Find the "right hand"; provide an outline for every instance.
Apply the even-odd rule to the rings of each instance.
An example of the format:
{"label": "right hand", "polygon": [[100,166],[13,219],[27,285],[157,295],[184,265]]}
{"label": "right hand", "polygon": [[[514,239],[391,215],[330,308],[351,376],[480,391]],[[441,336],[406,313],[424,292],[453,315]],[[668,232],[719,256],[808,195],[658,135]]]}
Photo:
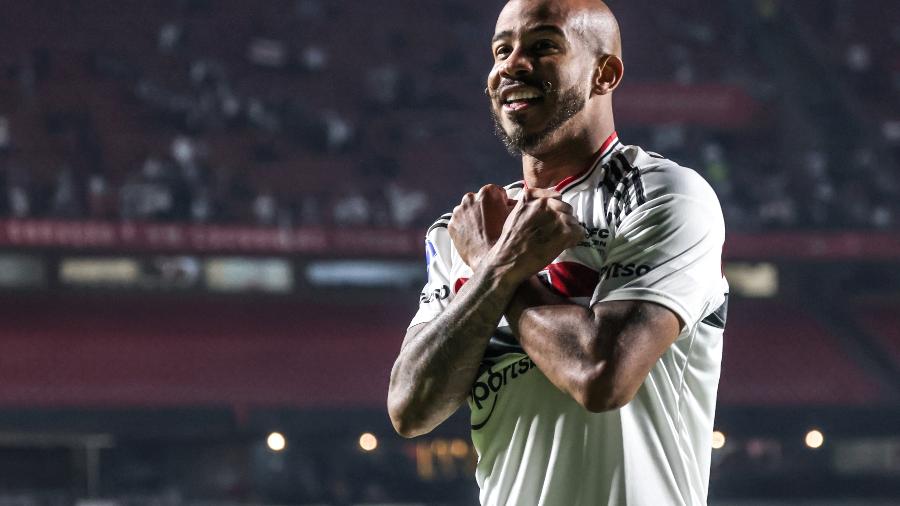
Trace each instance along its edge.
{"label": "right hand", "polygon": [[466,264],[473,268],[480,264],[482,259],[490,250],[500,236],[506,219],[516,202],[509,200],[504,188],[494,185],[485,185],[477,194],[469,193],[463,196],[461,203],[454,208],[448,227],[448,231],[455,246],[461,258]]}
{"label": "right hand", "polygon": [[575,217],[571,206],[561,200],[561,194],[552,190],[536,189],[527,189],[522,198],[511,211],[505,222],[499,238],[487,258],[498,265],[506,265],[511,267],[510,274],[514,281],[521,282],[541,271],[565,250],[576,245],[584,239],[584,229]]}

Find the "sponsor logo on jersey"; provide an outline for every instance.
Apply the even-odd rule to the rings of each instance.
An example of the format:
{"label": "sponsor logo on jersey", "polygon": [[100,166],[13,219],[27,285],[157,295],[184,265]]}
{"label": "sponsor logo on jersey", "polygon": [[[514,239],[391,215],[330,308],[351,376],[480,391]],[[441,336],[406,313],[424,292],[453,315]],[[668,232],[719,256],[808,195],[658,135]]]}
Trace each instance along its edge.
{"label": "sponsor logo on jersey", "polygon": [[607,228],[593,227],[589,226],[585,223],[580,223],[585,230],[584,239],[577,246],[588,247],[597,250],[602,250],[606,248],[607,244],[607,240],[610,236],[610,232]]}
{"label": "sponsor logo on jersey", "polygon": [[420,303],[426,304],[430,303],[434,301],[447,299],[450,294],[450,288],[446,285],[442,285],[441,287],[427,292],[424,291],[420,293]]}
{"label": "sponsor logo on jersey", "polygon": [[493,414],[494,408],[499,397],[499,391],[511,381],[535,368],[535,363],[527,356],[496,370],[491,365],[485,374],[481,375],[474,384],[471,391],[471,399],[477,410],[482,410],[489,399],[493,397],[488,414],[482,421],[472,425],[472,430],[478,430],[485,426]]}
{"label": "sponsor logo on jersey", "polygon": [[614,263],[601,267],[600,274],[601,279],[608,279],[620,277],[641,276],[646,274],[653,269],[650,265],[640,264],[629,263],[627,264],[615,263]]}

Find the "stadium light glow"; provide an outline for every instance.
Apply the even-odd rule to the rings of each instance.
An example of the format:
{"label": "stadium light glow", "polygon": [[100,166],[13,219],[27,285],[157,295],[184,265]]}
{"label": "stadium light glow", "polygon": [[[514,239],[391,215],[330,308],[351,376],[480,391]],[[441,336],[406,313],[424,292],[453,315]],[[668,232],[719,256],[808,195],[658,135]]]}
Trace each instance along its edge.
{"label": "stadium light glow", "polygon": [[450,444],[449,449],[452,456],[458,458],[463,458],[467,456],[469,451],[468,444],[464,440],[460,439],[453,439]]}
{"label": "stadium light glow", "polygon": [[712,437],[712,449],[719,449],[723,448],[726,442],[726,435],[722,432],[717,430],[713,432]]}
{"label": "stadium light glow", "polygon": [[820,448],[824,443],[824,436],[822,432],[818,430],[814,429],[808,432],[805,437],[805,443],[809,448],[816,449]]}
{"label": "stadium light glow", "polygon": [[378,445],[377,438],[373,434],[369,433],[363,433],[360,437],[358,442],[360,447],[363,451],[370,452],[376,449]]}
{"label": "stadium light glow", "polygon": [[272,451],[279,452],[285,449],[286,445],[286,439],[281,433],[277,432],[273,432],[268,435],[266,440],[268,448]]}
{"label": "stadium light glow", "polygon": [[434,455],[438,457],[444,457],[449,454],[449,445],[447,441],[442,439],[436,439],[432,441],[431,448]]}

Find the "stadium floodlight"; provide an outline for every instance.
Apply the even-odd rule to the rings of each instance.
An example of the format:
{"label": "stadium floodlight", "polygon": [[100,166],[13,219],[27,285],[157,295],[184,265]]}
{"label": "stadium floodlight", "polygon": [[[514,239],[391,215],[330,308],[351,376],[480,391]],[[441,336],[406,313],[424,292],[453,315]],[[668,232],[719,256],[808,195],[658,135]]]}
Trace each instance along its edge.
{"label": "stadium floodlight", "polygon": [[372,434],[367,432],[362,434],[359,439],[359,445],[362,450],[368,452],[374,451],[377,448],[378,444],[377,438]]}
{"label": "stadium floodlight", "polygon": [[275,452],[279,452],[284,450],[286,446],[286,439],[281,433],[277,432],[271,432],[268,436],[266,441],[267,445],[270,450]]}
{"label": "stadium floodlight", "polygon": [[805,438],[805,442],[806,446],[812,449],[817,449],[821,447],[824,443],[824,436],[822,432],[816,429],[812,429],[806,434]]}
{"label": "stadium floodlight", "polygon": [[712,449],[719,449],[723,448],[726,442],[726,437],[724,433],[717,430],[712,433]]}

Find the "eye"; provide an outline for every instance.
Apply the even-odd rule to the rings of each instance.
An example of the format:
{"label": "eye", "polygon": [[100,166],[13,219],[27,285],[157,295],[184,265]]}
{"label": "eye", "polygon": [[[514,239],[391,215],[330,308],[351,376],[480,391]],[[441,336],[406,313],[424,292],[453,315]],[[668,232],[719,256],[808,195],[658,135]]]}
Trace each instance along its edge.
{"label": "eye", "polygon": [[556,49],[558,47],[551,40],[547,39],[538,40],[532,47],[534,51],[539,52],[549,52]]}
{"label": "eye", "polygon": [[506,45],[501,45],[494,49],[494,56],[499,59],[504,57],[508,55],[511,51],[510,46]]}

